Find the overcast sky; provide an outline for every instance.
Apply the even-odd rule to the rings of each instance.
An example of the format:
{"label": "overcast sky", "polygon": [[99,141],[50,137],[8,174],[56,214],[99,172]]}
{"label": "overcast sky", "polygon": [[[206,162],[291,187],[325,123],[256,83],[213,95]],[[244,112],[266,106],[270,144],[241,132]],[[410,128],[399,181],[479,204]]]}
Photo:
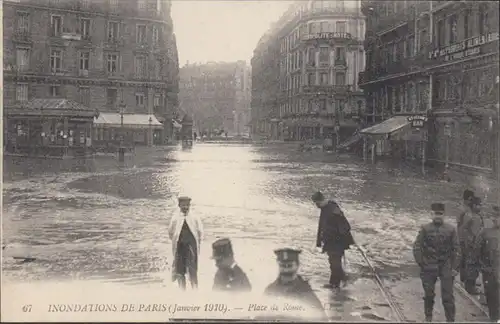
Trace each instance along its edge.
{"label": "overcast sky", "polygon": [[186,62],[229,61],[243,60],[250,61],[253,50],[261,36],[266,32],[272,22],[276,21],[292,1],[261,1],[241,0],[237,1],[187,0],[174,0],[172,6],[172,16],[174,23],[174,31],[176,35],[179,55],[179,65],[183,66]]}

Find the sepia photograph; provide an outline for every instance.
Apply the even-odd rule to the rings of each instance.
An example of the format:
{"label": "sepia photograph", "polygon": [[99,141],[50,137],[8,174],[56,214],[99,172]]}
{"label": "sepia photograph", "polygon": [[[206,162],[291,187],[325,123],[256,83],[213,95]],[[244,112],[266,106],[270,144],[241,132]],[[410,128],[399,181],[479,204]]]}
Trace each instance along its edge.
{"label": "sepia photograph", "polygon": [[323,0],[0,0],[3,66],[0,70],[2,126],[1,190],[1,321],[6,322],[485,322],[500,323],[500,140],[499,1]]}

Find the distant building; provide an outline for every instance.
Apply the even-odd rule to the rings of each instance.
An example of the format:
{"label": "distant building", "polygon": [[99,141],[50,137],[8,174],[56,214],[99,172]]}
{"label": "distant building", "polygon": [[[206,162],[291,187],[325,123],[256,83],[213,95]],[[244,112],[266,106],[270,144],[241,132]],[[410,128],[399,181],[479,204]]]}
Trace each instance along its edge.
{"label": "distant building", "polygon": [[249,122],[250,108],[251,74],[249,66],[243,61],[235,62],[209,62],[205,64],[187,64],[180,69],[180,109],[184,112],[193,116],[195,130],[200,134],[225,131],[230,135],[242,135],[248,132],[247,126]]}
{"label": "distant building", "polygon": [[[268,137],[289,140],[322,139],[344,131],[352,133],[358,126],[357,121],[364,110],[364,94],[358,86],[358,73],[364,70],[364,16],[360,13],[360,1],[296,1],[259,43],[254,53],[254,64],[259,73],[267,76],[258,75],[253,70],[254,104],[255,115],[259,120],[254,122],[266,125],[271,122],[275,125],[267,127]],[[279,95],[275,102],[271,95],[265,93],[263,84],[257,85],[258,80],[267,84],[278,81]],[[279,60],[279,71],[271,62]],[[277,56],[276,41],[279,48],[279,56]],[[260,103],[258,97],[266,98]],[[266,123],[262,123],[262,118],[267,119]],[[258,125],[257,132],[262,132]]]}
{"label": "distant building", "polygon": [[[362,7],[367,19],[365,48],[366,54],[366,71],[361,74],[361,85],[367,97],[367,122],[378,125],[365,132],[367,141],[364,146],[372,146],[377,155],[391,154],[401,158],[417,158],[425,162],[429,161],[462,168],[489,170],[495,169],[495,152],[497,148],[498,115],[499,21],[499,3],[492,1],[362,1]],[[426,119],[425,127],[414,128],[408,117]]]}
{"label": "distant building", "polygon": [[[176,43],[170,11],[171,2],[163,0],[68,0],[64,1],[48,0],[7,0],[3,2],[4,60],[4,131],[11,137],[21,134],[34,145],[61,143],[68,146],[73,133],[77,132],[77,125],[69,125],[63,116],[49,123],[41,117],[36,121],[32,115],[28,123],[20,108],[35,100],[46,99],[70,100],[98,112],[117,115],[122,109],[127,116],[125,127],[133,132],[126,138],[138,144],[152,142],[161,143],[172,133],[172,118],[176,111],[178,87],[178,64]],[[118,141],[121,134],[120,126],[101,120],[101,127],[91,136],[94,143]],[[55,134],[55,140],[42,141],[41,137],[50,137]],[[70,111],[62,111],[59,115],[72,115]],[[42,102],[52,104],[58,101],[50,100]],[[143,115],[136,118],[131,115]]]}

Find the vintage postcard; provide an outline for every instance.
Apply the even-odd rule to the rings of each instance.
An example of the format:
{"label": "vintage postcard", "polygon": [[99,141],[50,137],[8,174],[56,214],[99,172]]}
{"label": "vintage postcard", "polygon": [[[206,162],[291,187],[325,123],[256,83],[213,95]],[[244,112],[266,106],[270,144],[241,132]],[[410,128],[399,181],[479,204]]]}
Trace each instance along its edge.
{"label": "vintage postcard", "polygon": [[0,1],[2,22],[2,142],[1,317],[4,322],[162,322],[192,321],[405,322],[437,321],[482,322],[499,320],[500,200],[499,3],[495,1],[259,0],[4,0]]}

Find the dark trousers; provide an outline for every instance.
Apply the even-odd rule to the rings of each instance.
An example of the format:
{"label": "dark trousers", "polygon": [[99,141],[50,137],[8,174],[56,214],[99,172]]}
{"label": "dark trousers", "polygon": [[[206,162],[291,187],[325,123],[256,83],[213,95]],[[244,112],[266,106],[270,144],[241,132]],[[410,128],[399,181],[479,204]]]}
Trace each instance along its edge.
{"label": "dark trousers", "polygon": [[193,287],[197,287],[198,284],[197,271],[198,262],[197,257],[197,248],[195,243],[190,243],[179,241],[177,246],[176,267],[176,272],[179,276],[179,283],[182,289],[186,288],[186,283],[185,274],[187,273]]}
{"label": "dark trousers", "polygon": [[346,275],[343,268],[342,263],[342,258],[345,252],[341,251],[331,250],[333,251],[327,251],[330,268],[331,273],[329,283],[333,286],[339,286],[341,282],[342,281],[346,279]]}
{"label": "dark trousers", "polygon": [[494,274],[490,272],[482,272],[483,282],[488,310],[489,310],[489,316],[492,321],[499,321],[499,310],[500,304],[499,306],[500,300],[499,293],[499,284],[498,280]]}
{"label": "dark trousers", "polygon": [[454,279],[451,274],[451,270],[443,267],[434,267],[422,269],[420,275],[424,292],[424,311],[426,319],[432,319],[435,295],[435,286],[439,277],[441,284],[441,291],[442,303],[445,311],[446,321],[452,323],[455,319],[455,313],[456,313],[454,296],[453,291],[453,283]]}

